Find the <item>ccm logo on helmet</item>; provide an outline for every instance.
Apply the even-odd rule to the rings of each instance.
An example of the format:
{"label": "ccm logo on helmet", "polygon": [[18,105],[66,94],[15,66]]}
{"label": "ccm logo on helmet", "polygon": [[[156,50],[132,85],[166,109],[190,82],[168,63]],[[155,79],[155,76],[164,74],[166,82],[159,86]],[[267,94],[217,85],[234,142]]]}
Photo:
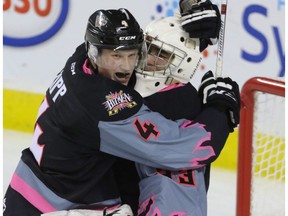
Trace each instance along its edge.
{"label": "ccm logo on helmet", "polygon": [[121,41],[126,40],[132,40],[136,39],[136,36],[121,36],[123,37],[119,37],[120,42]]}

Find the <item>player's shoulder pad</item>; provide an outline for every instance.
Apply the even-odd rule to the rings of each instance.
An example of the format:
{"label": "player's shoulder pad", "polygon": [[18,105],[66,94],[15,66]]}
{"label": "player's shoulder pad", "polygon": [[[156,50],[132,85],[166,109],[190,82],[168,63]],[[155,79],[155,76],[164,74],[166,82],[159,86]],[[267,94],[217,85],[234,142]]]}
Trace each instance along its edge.
{"label": "player's shoulder pad", "polygon": [[76,94],[78,99],[82,106],[95,120],[108,121],[114,121],[126,119],[135,114],[139,111],[143,103],[143,99],[140,94],[131,87],[128,87],[119,83],[99,75],[95,75],[93,76],[81,76],[77,78],[77,85],[75,82],[74,88],[74,95]]}
{"label": "player's shoulder pad", "polygon": [[131,87],[128,87],[117,82],[105,78],[101,83],[102,88],[100,89],[102,90],[99,96],[99,110],[100,116],[99,120],[108,121],[113,121],[122,120],[130,117],[138,112],[143,104],[143,99],[140,94]]}
{"label": "player's shoulder pad", "polygon": [[131,87],[126,86],[116,82],[109,79],[104,79],[103,82],[105,83],[102,89],[101,96],[100,100],[101,100],[99,105],[101,106],[99,111],[102,113],[101,118],[106,121],[113,121],[127,118],[137,113],[141,107],[143,103],[143,99],[140,94]]}

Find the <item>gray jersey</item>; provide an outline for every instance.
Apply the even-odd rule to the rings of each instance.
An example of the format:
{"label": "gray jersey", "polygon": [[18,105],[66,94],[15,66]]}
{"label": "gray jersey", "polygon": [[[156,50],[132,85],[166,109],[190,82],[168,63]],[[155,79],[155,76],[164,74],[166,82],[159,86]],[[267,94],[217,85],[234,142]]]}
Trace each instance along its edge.
{"label": "gray jersey", "polygon": [[[206,192],[208,188],[209,176],[209,170],[204,167],[187,170],[173,171],[156,169],[156,168],[146,166],[142,164],[137,164],[137,169],[141,179],[140,184],[140,191],[138,215],[143,216],[168,215],[166,216],[173,215],[181,216],[185,215],[196,216],[207,216],[207,197]],[[197,119],[197,115],[201,115],[201,103],[197,91],[190,83],[183,85],[175,85],[167,91],[161,91],[145,99],[145,100],[151,110],[157,111],[164,115],[167,118],[175,120],[180,118],[193,119]],[[172,106],[171,102],[177,104],[177,106]],[[225,132],[221,134],[219,134],[225,137]],[[199,154],[199,159],[201,162],[201,157]],[[197,150],[193,153],[197,154]],[[199,136],[200,141],[201,137]]]}
{"label": "gray jersey", "polygon": [[[100,147],[102,151],[138,162],[137,167],[141,179],[140,184],[140,194],[138,215],[145,216],[165,215],[207,216],[207,197],[204,176],[205,166],[211,162],[219,153],[210,132],[205,129],[205,125],[195,121],[182,120],[172,121],[165,119],[158,113],[150,113],[144,104],[136,116],[117,123],[113,122],[100,122],[99,126],[101,133],[101,140],[106,142]],[[218,123],[217,130],[225,129],[225,122],[226,118],[219,116],[222,121],[214,121]],[[117,129],[121,124],[126,131],[121,133],[127,135],[121,136]],[[211,109],[205,114],[213,114],[214,118],[218,116],[217,111]],[[218,142],[223,146],[226,139],[226,135],[222,142]],[[140,136],[142,139],[136,138]],[[126,145],[125,149],[122,145]]]}
{"label": "gray jersey", "polygon": [[[206,161],[212,159],[215,155],[214,144],[216,140],[212,140],[211,136],[211,132],[206,131],[204,125],[200,123],[182,119],[183,120],[172,121],[166,119],[158,113],[152,112],[143,104],[139,111],[134,115],[124,120],[114,121],[108,122],[100,121],[98,125],[100,132],[100,151],[131,160],[144,165],[169,170],[183,170],[199,168],[204,166]],[[214,118],[218,115],[216,110],[211,110],[210,115],[214,114]],[[222,119],[224,130],[226,118]]]}
{"label": "gray jersey", "polygon": [[207,200],[205,183],[204,178],[205,167],[192,170],[178,171],[168,171],[159,173],[155,168],[150,168],[142,165],[138,165],[139,171],[143,175],[147,175],[140,182],[140,189],[139,206],[138,215],[153,216],[157,215],[168,216],[207,216]]}

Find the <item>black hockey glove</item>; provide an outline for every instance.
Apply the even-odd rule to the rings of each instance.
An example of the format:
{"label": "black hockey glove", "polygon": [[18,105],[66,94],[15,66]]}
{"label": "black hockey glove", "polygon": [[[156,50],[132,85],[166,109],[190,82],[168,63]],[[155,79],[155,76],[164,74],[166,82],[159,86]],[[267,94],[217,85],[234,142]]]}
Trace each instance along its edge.
{"label": "black hockey glove", "polygon": [[200,52],[202,52],[208,45],[212,45],[217,43],[219,36],[220,29],[221,25],[221,16],[217,5],[212,4],[210,0],[180,0],[179,4],[181,16],[181,20],[182,20],[181,24],[184,30],[188,33],[191,38],[199,38],[201,43],[200,44]]}
{"label": "black hockey glove", "polygon": [[215,78],[212,72],[209,71],[203,76],[198,93],[202,101],[203,107],[214,107],[223,111],[227,113],[229,126],[230,128],[230,132],[233,132],[235,127],[239,124],[240,110],[240,96],[239,87],[237,83],[228,77],[225,78],[221,77]]}

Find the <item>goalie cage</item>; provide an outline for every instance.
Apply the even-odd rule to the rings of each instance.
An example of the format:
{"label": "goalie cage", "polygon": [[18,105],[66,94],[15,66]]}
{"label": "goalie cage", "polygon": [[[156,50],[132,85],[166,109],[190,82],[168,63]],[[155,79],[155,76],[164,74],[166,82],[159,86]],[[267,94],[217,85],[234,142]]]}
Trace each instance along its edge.
{"label": "goalie cage", "polygon": [[242,104],[240,117],[239,134],[238,159],[237,188],[236,216],[257,216],[274,215],[281,216],[285,214],[285,82],[283,81],[261,77],[254,77],[247,81],[242,88],[241,95]]}

